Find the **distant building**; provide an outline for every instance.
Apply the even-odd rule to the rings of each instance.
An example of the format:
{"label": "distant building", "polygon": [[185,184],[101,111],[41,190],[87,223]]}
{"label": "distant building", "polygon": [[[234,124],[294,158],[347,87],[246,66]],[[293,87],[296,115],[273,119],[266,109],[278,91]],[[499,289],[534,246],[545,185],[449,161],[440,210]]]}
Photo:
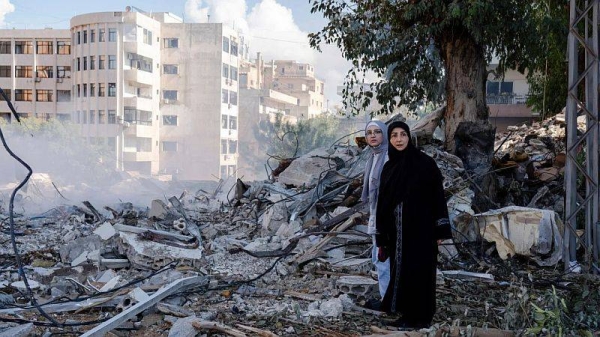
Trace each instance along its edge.
{"label": "distant building", "polygon": [[[82,136],[92,144],[105,145],[114,152],[115,166],[126,171],[134,171],[149,175],[165,174],[184,180],[210,180],[235,175],[237,170],[238,92],[238,49],[240,42],[236,32],[220,23],[183,23],[181,19],[169,13],[145,13],[127,11],[82,14],[71,18],[71,30],[0,30],[0,85],[18,108],[18,112],[25,117],[58,118],[80,124]],[[0,108],[0,117],[11,120],[8,107],[4,104]],[[221,147],[227,147],[227,155],[222,155]]]}
{"label": "distant building", "polygon": [[[240,120],[240,155],[239,160],[240,174],[250,180],[266,178],[266,171],[264,167],[267,158],[264,152],[260,150],[259,144],[255,134],[256,128],[260,121],[273,121],[279,116],[285,122],[295,124],[297,120],[313,118],[322,114],[325,109],[324,82],[315,77],[313,65],[291,61],[274,60],[269,62],[264,62],[259,52],[254,61],[243,61],[240,70],[240,114],[245,117]],[[269,163],[276,165],[275,160]]]}
{"label": "distant building", "polygon": [[[526,106],[526,102],[529,90],[529,85],[525,75],[511,69],[507,71],[502,78],[496,78],[493,72],[489,73],[486,84],[486,102],[490,111],[490,118],[515,117],[533,117],[532,109]],[[494,70],[498,64],[489,64],[488,70]]]}
{"label": "distant building", "polygon": [[[0,86],[17,108],[18,113],[22,117],[57,118],[63,120],[70,119],[72,110],[71,99],[71,66],[72,62],[71,53],[71,39],[69,30],[40,29],[32,30],[14,30],[0,30]],[[0,104],[0,117],[10,121],[12,117],[7,104]],[[0,100],[4,100],[1,96]]]}

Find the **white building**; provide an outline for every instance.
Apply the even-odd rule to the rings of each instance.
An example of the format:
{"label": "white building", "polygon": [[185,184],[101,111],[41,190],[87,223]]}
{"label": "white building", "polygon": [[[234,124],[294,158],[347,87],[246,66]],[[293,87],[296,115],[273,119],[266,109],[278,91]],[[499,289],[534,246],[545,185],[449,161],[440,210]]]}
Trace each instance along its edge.
{"label": "white building", "polygon": [[114,149],[117,166],[127,171],[137,171],[143,174],[168,174],[183,180],[209,180],[235,174],[237,156],[220,156],[220,143],[225,142],[237,147],[237,34],[221,24],[188,24],[170,13],[104,12],[74,16],[71,20],[73,74],[74,122],[81,124],[82,133],[93,143],[104,143]]}

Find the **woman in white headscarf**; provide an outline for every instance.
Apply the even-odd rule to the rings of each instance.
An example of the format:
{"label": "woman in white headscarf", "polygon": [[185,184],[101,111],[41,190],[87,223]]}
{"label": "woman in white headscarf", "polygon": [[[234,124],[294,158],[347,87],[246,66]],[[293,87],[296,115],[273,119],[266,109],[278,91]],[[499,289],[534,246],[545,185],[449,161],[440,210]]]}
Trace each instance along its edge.
{"label": "woman in white headscarf", "polygon": [[[385,295],[390,278],[390,268],[389,259],[382,261],[378,261],[378,248],[375,242],[376,226],[376,217],[378,194],[380,183],[380,177],[384,164],[387,160],[388,141],[387,128],[386,124],[380,121],[371,121],[366,125],[365,132],[365,136],[367,143],[372,151],[368,159],[365,169],[361,201],[368,203],[370,213],[368,225],[368,234],[372,235],[373,241],[372,261],[376,269],[378,275],[379,291],[382,299]],[[377,306],[372,304],[371,306]]]}

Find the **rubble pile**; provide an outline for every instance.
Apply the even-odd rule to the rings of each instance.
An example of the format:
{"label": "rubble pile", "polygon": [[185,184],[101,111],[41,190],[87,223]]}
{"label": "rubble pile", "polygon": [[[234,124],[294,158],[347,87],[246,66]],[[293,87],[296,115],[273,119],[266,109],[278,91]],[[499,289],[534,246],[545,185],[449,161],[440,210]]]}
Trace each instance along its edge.
{"label": "rubble pile", "polygon": [[[370,252],[371,238],[366,233],[367,212],[359,202],[362,174],[369,149],[347,146],[334,146],[327,149],[318,149],[287,164],[275,181],[249,182],[238,180],[227,188],[220,184],[212,194],[202,189],[184,191],[181,195],[156,199],[143,206],[126,202],[113,205],[78,205],[57,207],[35,216],[17,214],[12,234],[7,211],[0,211],[0,264],[0,335],[159,336],[231,335],[236,336],[350,336],[393,334],[388,324],[396,318],[362,307],[377,291],[376,273],[372,271]],[[559,328],[555,321],[539,318],[560,309],[551,307],[559,299],[569,299],[569,310],[579,310],[571,326],[592,331],[600,327],[600,315],[586,309],[600,306],[599,279],[592,276],[563,275],[555,269],[561,252],[560,219],[555,212],[531,207],[554,205],[558,180],[545,178],[548,159],[555,165],[560,151],[560,122],[545,121],[537,128],[516,128],[507,139],[500,137],[497,165],[503,186],[514,184],[525,190],[528,183],[542,184],[550,190],[535,200],[525,192],[528,208],[505,208],[477,215],[470,206],[473,196],[461,160],[431,144],[422,149],[436,160],[442,172],[450,216],[456,230],[453,239],[441,245],[438,308],[433,327],[417,332],[413,336],[455,335],[508,336],[524,333],[527,328],[541,327],[549,333]],[[28,283],[24,284],[11,243],[11,233],[15,238]],[[513,190],[505,194],[505,204],[520,204]],[[552,284],[558,286],[553,298],[547,295]],[[582,295],[581,284],[589,291]]]}
{"label": "rubble pile", "polygon": [[[556,211],[562,218],[564,214],[564,169],[566,161],[566,139],[564,115],[558,115],[540,122],[535,122],[531,125],[509,126],[507,132],[496,135],[496,151],[493,164],[498,177],[497,200],[500,206],[513,206],[511,205],[549,209]],[[585,121],[581,115],[578,119],[578,127],[581,131],[585,130]]]}

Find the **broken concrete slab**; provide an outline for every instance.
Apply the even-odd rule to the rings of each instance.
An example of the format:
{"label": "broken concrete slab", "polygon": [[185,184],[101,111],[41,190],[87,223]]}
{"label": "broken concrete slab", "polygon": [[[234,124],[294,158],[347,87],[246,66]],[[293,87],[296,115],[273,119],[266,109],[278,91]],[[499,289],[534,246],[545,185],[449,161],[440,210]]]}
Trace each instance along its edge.
{"label": "broken concrete slab", "polygon": [[201,266],[202,252],[201,247],[193,249],[183,248],[173,246],[157,242],[149,241],[141,239],[137,234],[132,233],[120,232],[118,243],[119,252],[126,255],[131,263],[141,268],[154,270],[159,269],[175,261],[180,261],[180,265],[197,266]]}

